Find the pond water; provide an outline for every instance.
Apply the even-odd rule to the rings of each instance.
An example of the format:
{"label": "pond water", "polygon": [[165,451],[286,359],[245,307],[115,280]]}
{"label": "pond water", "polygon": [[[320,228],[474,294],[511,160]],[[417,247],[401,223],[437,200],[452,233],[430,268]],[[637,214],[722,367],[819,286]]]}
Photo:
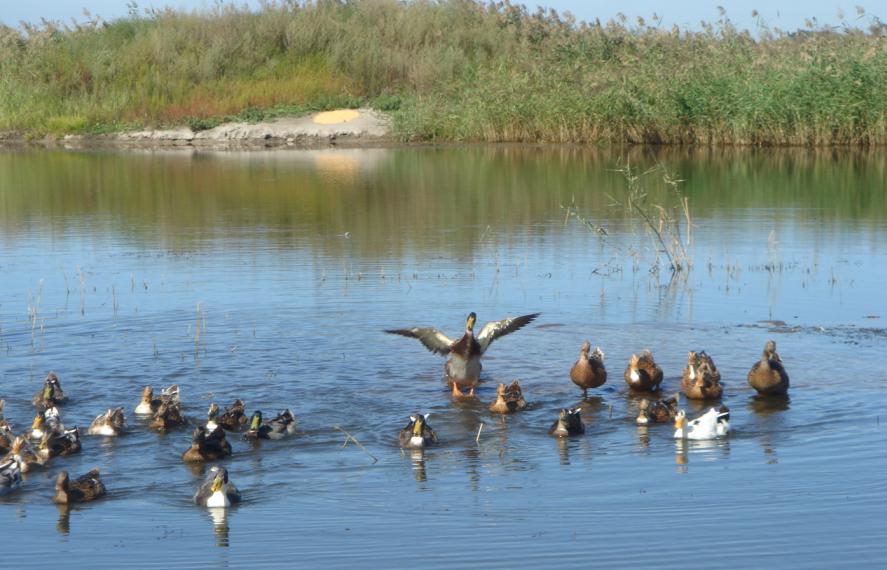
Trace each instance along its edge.
{"label": "pond water", "polygon": [[[131,431],[118,439],[84,436],[83,452],[31,473],[18,492],[0,498],[4,567],[28,567],[61,560],[69,567],[274,565],[390,567],[563,566],[707,567],[879,565],[885,546],[887,433],[880,423],[887,373],[880,364],[887,348],[887,155],[881,151],[591,149],[481,146],[250,152],[132,151],[59,151],[8,149],[0,154],[0,395],[15,429],[29,425],[35,411],[29,401],[48,371],[55,370],[72,401],[61,408],[64,424],[84,427],[107,407],[125,406]],[[186,412],[195,426],[212,400],[225,406],[238,397],[267,415],[289,406],[299,418],[295,437],[254,447],[233,435],[234,456],[223,462],[245,500],[222,517],[189,502],[203,474],[181,462],[191,429],[157,435],[131,414],[143,386],[180,384]],[[673,441],[671,425],[636,427],[638,398],[628,393],[621,374],[631,353],[650,348],[665,371],[664,393],[676,392],[688,350],[706,349],[721,370],[733,431],[725,441],[683,443]],[[430,324],[457,336],[471,310],[481,322],[541,311],[537,322],[492,344],[476,402],[453,401],[441,377],[443,361],[413,340],[384,334],[382,329]],[[659,169],[639,179],[649,212],[672,211],[694,267],[673,279],[640,216],[625,209],[627,163],[637,171],[667,167],[688,202],[691,231]],[[767,339],[774,339],[791,378],[790,401],[760,401],[744,379]],[[98,502],[63,510],[51,504],[54,476],[61,468],[78,475],[99,466],[110,494]],[[585,338],[605,350],[610,381],[584,401],[567,374]],[[426,412],[442,443],[422,453],[400,451],[396,435],[416,409]],[[531,408],[515,416],[496,417],[487,411],[498,382],[520,378]],[[560,441],[546,434],[560,407],[581,405],[587,434]],[[692,418],[705,408],[682,401]],[[338,426],[364,446],[348,444]]]}

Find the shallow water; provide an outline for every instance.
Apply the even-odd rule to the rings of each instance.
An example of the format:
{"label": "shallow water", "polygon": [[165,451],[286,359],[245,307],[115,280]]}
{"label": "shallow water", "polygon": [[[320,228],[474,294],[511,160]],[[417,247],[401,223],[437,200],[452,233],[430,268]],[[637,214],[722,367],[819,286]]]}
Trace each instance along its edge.
{"label": "shallow water", "polygon": [[[882,151],[627,151],[521,147],[457,147],[237,153],[0,151],[0,394],[13,427],[23,429],[34,415],[30,400],[48,370],[56,371],[72,401],[61,409],[64,422],[82,428],[107,407],[125,405],[132,430],[117,440],[84,436],[84,451],[32,473],[19,491],[0,499],[5,565],[27,568],[53,559],[91,567],[260,565],[289,563],[399,567],[554,565],[684,567],[695,562],[707,567],[876,565],[885,553],[885,432],[879,424],[887,373],[877,365],[887,347],[887,186],[887,159]],[[223,518],[189,503],[202,476],[181,462],[191,430],[157,436],[131,413],[143,385],[180,384],[187,414],[196,423],[213,399],[225,406],[238,396],[267,415],[288,405],[300,419],[292,439],[252,446],[233,436],[235,455],[224,463],[245,499]],[[665,371],[665,394],[677,390],[688,350],[706,349],[721,370],[733,431],[726,441],[675,443],[670,425],[636,428],[637,401],[620,378],[629,354],[650,347]],[[626,183],[616,169],[627,160],[642,170],[663,163],[680,179],[691,210],[693,270],[677,279],[649,271],[656,254],[650,234],[619,205]],[[432,324],[455,336],[472,309],[485,321],[541,310],[538,322],[495,343],[487,356],[478,402],[453,402],[441,379],[442,361],[415,341],[383,334],[385,328]],[[769,338],[774,339],[793,383],[788,402],[758,401],[744,377]],[[61,468],[77,475],[99,466],[110,494],[106,499],[62,512],[50,502],[54,476]],[[606,351],[610,380],[584,402],[566,374],[586,337]],[[396,435],[414,410],[428,412],[442,444],[423,453],[401,452]],[[520,378],[531,408],[517,416],[495,417],[486,410],[498,382]],[[587,435],[558,441],[545,433],[560,407],[582,404]],[[653,201],[671,205],[668,190],[653,173],[642,179]],[[574,202],[581,214],[609,232],[604,239],[560,208]],[[354,435],[367,451],[349,443],[337,425]],[[690,417],[705,409],[689,401]]]}

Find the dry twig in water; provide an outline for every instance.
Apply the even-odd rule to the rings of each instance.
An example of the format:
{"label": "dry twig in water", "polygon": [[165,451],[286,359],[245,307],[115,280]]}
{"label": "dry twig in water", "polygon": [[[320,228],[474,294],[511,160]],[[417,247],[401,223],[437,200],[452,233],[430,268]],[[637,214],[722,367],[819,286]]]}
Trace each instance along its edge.
{"label": "dry twig in water", "polygon": [[347,446],[350,441],[354,443],[362,450],[372,459],[374,464],[379,460],[369,452],[354,436],[340,426],[336,425],[334,428],[344,433],[346,436],[345,442],[343,444],[343,448]]}

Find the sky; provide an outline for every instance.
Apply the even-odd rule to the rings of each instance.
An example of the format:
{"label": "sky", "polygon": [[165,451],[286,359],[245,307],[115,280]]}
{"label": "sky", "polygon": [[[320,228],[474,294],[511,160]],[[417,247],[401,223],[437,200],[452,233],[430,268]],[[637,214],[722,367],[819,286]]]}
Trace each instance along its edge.
{"label": "sky", "polygon": [[[753,10],[757,10],[770,26],[790,30],[803,27],[806,18],[816,17],[820,24],[837,25],[841,22],[837,14],[842,11],[847,22],[861,24],[865,21],[857,21],[856,5],[862,4],[870,14],[887,20],[887,0],[808,0],[801,2],[797,0],[728,0],[705,2],[694,0],[623,0],[619,2],[596,0],[514,0],[532,7],[539,5],[556,9],[560,12],[571,11],[579,20],[593,20],[598,17],[603,23],[621,12],[633,20],[640,15],[649,21],[654,12],[663,18],[662,25],[667,27],[676,24],[682,27],[697,28],[700,20],[715,22],[718,18],[717,5],[724,6],[730,19],[740,28],[754,28]],[[39,22],[40,18],[68,22],[72,17],[82,21],[84,8],[94,15],[110,20],[127,15],[129,0],[0,0],[0,22],[15,27],[20,21]],[[170,7],[193,11],[214,5],[214,0],[136,0],[139,7]],[[240,5],[258,6],[259,0],[237,0]]]}

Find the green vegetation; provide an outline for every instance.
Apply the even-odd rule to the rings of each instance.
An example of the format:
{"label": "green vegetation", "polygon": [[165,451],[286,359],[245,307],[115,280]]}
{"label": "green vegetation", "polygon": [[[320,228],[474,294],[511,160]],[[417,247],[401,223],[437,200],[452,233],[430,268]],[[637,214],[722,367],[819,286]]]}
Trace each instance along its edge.
{"label": "green vegetation", "polygon": [[580,23],[551,11],[531,12],[510,2],[487,4],[473,0],[365,0],[267,1],[259,12],[224,4],[202,13],[151,10],[108,23],[96,20],[65,27],[49,22],[17,29],[0,27],[0,129],[32,135],[106,132],[125,128],[179,124],[205,129],[231,117],[249,120],[361,104],[392,112],[397,135],[407,140],[696,143],[707,144],[887,144],[887,27],[876,18],[860,15],[868,30],[847,25],[836,31],[814,26],[791,34],[762,25],[753,33],[736,29],[726,16],[698,31],[662,29],[654,22]]}

